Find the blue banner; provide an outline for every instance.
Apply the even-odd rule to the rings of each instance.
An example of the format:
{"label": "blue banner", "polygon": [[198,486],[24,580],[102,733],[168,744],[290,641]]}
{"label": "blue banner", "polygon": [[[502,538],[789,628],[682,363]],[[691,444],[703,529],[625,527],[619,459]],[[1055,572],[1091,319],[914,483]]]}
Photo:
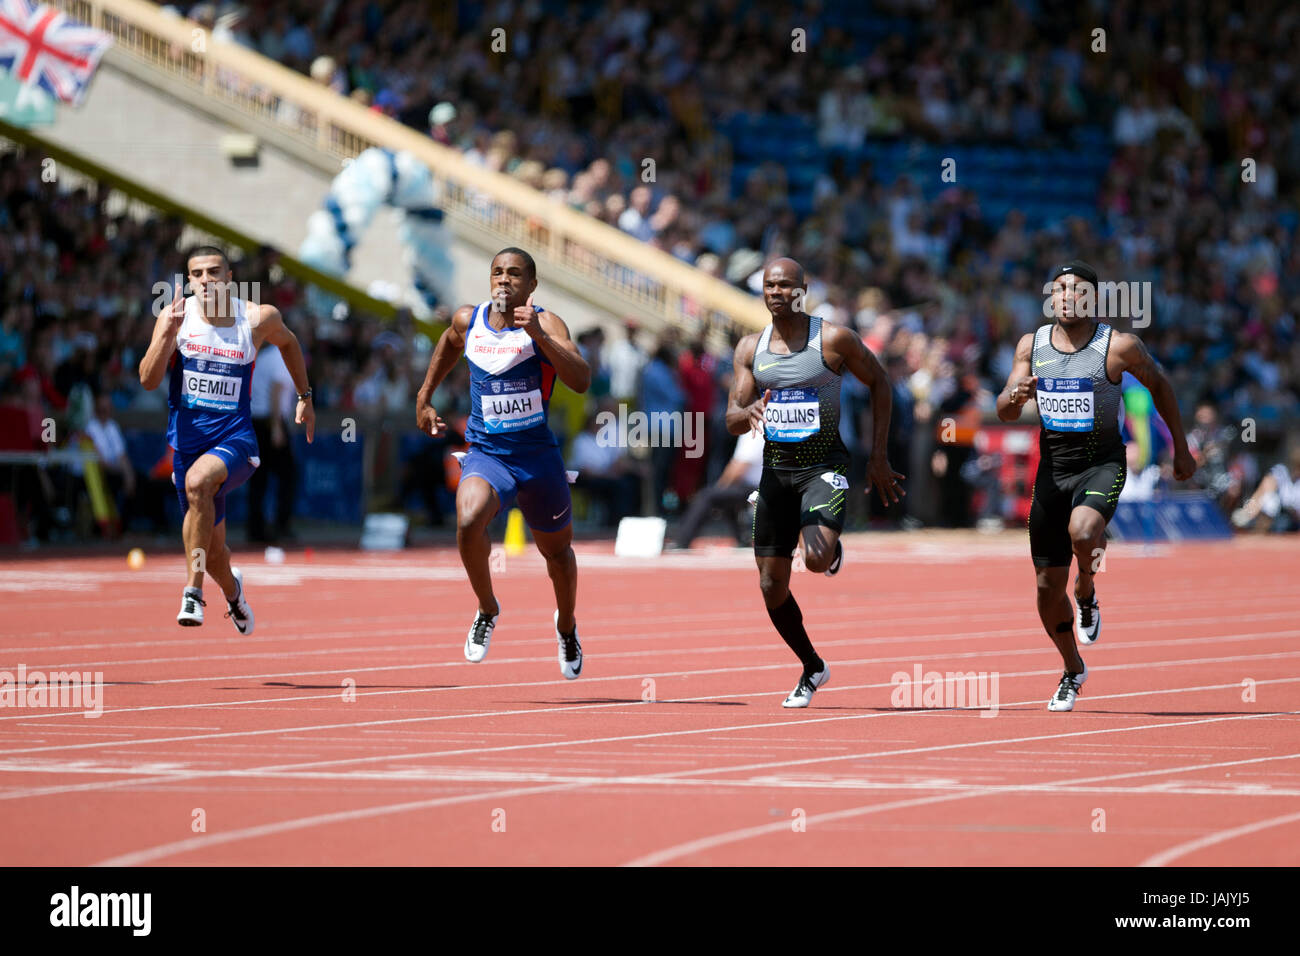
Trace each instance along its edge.
{"label": "blue banner", "polygon": [[1121,500],[1108,529],[1113,538],[1120,541],[1153,541],[1214,540],[1232,538],[1232,529],[1211,498],[1203,492],[1178,492],[1149,501],[1135,502]]}

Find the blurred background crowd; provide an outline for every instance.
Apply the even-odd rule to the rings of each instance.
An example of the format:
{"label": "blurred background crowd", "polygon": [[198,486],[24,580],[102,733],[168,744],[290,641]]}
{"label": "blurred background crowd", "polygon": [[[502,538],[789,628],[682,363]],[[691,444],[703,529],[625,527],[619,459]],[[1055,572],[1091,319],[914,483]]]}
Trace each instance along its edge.
{"label": "blurred background crowd", "polygon": [[[470,161],[503,172],[712,274],[754,292],[765,260],[791,254],[807,267],[813,312],[858,331],[887,368],[895,393],[889,457],[911,479],[913,514],[875,515],[862,500],[849,521],[959,525],[1012,517],[990,487],[998,462],[972,438],[1008,375],[1017,338],[1043,321],[1043,284],[1056,264],[1080,256],[1106,279],[1151,283],[1151,325],[1135,328],[1170,374],[1202,468],[1196,479],[1239,524],[1284,528],[1295,505],[1264,509],[1250,496],[1262,479],[1274,501],[1294,500],[1300,462],[1289,457],[1300,409],[1300,214],[1300,9],[1284,3],[1127,4],[997,3],[892,2],[725,0],[688,9],[670,0],[444,4],[433,15],[417,0],[288,0],[276,4],[184,3],[175,11],[463,152]],[[11,152],[0,157],[0,389],[4,405],[24,409],[32,429],[53,414],[82,429],[102,394],[110,411],[162,411],[165,396],[141,391],[134,370],[152,328],[153,283],[181,271],[181,222],[109,214],[105,190],[44,184],[36,158]],[[736,442],[721,430],[734,346],[616,322],[575,334],[596,375],[587,397],[557,393],[552,416],[596,525],[641,512],[682,517],[703,489],[746,479],[728,465]],[[266,250],[236,263],[236,280],[257,282],[303,339],[319,407],[413,425],[413,401],[433,343],[412,321],[309,315],[303,291]],[[596,415],[622,404],[645,411],[701,412],[708,427],[699,459],[677,450],[608,448],[596,440]],[[406,455],[393,443],[392,505],[422,509],[437,524],[450,505],[444,448]],[[846,378],[842,430],[859,482],[869,453],[870,410],[865,389]],[[462,362],[434,399],[448,421],[467,412],[468,374]],[[1168,437],[1144,424],[1131,474],[1163,467]],[[1130,412],[1145,423],[1150,411],[1130,382]],[[486,37],[503,27],[506,52],[492,56]],[[938,439],[945,421],[956,422],[957,439]]]}

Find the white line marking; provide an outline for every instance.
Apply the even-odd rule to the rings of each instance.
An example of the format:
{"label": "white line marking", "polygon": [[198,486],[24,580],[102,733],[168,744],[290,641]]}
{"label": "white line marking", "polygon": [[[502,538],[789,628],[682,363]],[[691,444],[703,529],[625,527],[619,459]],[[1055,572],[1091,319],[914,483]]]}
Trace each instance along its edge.
{"label": "white line marking", "polygon": [[134,866],[161,857],[241,840],[329,824],[469,802],[480,799],[498,800],[512,797],[576,789],[582,785],[572,784],[558,784],[548,786],[513,789],[484,794],[464,795],[330,813],[195,837],[160,847],[155,847],[115,857],[93,865],[99,867],[117,867]]}
{"label": "white line marking", "polygon": [[[989,657],[1035,655],[1043,652],[1041,645],[1027,648],[992,649],[981,651],[865,658],[838,661],[839,667],[960,660]],[[332,690],[327,693],[270,698],[129,707],[104,710],[104,714],[136,713],[146,711],[233,707],[280,703],[338,699],[342,690]],[[1132,649],[1208,643],[1240,642],[1300,636],[1299,630],[1149,641],[1109,643],[1107,648]],[[788,663],[760,664],[670,672],[659,672],[589,677],[589,681],[628,681],[637,684],[644,678],[684,677],[790,668]],[[463,690],[479,690],[498,687],[573,686],[567,681],[550,680],[538,682],[519,682],[494,685],[468,684],[449,687],[425,687],[364,691],[366,697],[433,693]],[[1142,667],[1189,663],[1218,663],[1249,659],[1293,656],[1296,652],[1282,652],[1275,654],[1253,655],[1168,662],[1141,662],[1095,668],[1101,670],[1119,667]],[[0,717],[0,721],[43,719],[59,717],[84,717],[84,709],[44,713],[26,713]],[[685,649],[678,654],[754,651],[763,652],[771,649],[770,642],[759,645],[728,645],[697,651]],[[607,658],[663,656],[662,649],[608,653]],[[869,643],[869,639],[852,638],[818,642],[822,648]],[[340,667],[323,673],[346,675],[385,668],[354,669]],[[967,643],[970,638],[1001,635],[1003,631],[961,634],[960,639]],[[450,666],[463,668],[463,664],[454,661],[422,666]],[[513,663],[536,663],[536,658],[516,658]],[[214,677],[194,679],[198,681],[242,679]],[[470,712],[465,716],[495,716]],[[0,755],[22,752],[0,750]]]}
{"label": "white line marking", "polygon": [[[791,821],[783,820],[779,822],[734,830],[672,846],[635,859],[623,865],[631,867],[657,866],[675,859],[729,844],[768,834],[789,831]],[[805,824],[829,822],[899,809],[1005,793],[1018,794],[1027,788],[1014,786],[988,786],[982,791],[952,794],[864,806],[806,817]],[[1136,777],[1193,771],[1277,759],[1296,759],[1300,753],[1241,761],[1221,762],[1157,770],[1146,770],[1078,779],[1056,781],[1033,788],[1070,786]],[[1244,719],[1239,717],[1215,719]],[[1181,726],[1169,724],[1161,726]]]}
{"label": "white line marking", "polygon": [[[257,777],[265,773],[278,773],[328,766],[336,767],[384,760],[392,762],[416,759],[434,759],[457,756],[544,749],[687,736],[806,724],[868,719],[911,713],[929,715],[942,714],[946,711],[938,709],[927,711],[883,711],[860,715],[843,715],[714,728],[702,728],[598,738],[577,739],[399,754],[386,753],[365,757],[341,758],[265,766],[243,770],[192,770],[146,780],[132,779],[93,784],[61,785],[0,794],[0,800],[56,795],[63,793],[140,786],[152,783],[203,778]],[[735,771],[783,768],[811,763],[879,756],[897,756],[927,751],[980,746],[986,741],[870,754],[849,754],[737,766],[728,770]],[[1173,688],[1108,695],[1091,695],[1092,700],[1145,696],[1168,693],[1185,693],[1239,686],[1234,684]],[[1002,704],[1004,708],[1042,704],[1041,697],[1033,700]],[[1300,678],[1280,678],[1257,682],[1263,684],[1297,682]],[[1272,712],[1237,716],[1257,717],[1278,715]],[[591,709],[602,709],[618,705],[584,705]],[[734,694],[727,697],[751,697],[759,694]],[[1055,739],[1059,734],[1042,738],[1026,738],[1024,740]],[[704,697],[689,700],[708,700],[716,698]],[[125,744],[131,741],[113,741],[117,744]],[[68,749],[55,747],[46,749]]]}
{"label": "white line marking", "polygon": [[1300,812],[1276,817],[1231,829],[1210,834],[1201,838],[1183,843],[1154,855],[1139,863],[1140,867],[1163,867],[1180,857],[1212,845],[1273,827],[1300,821]]}
{"label": "white line marking", "polygon": [[[117,856],[95,866],[125,866],[141,864],[208,846],[356,819],[380,816],[458,803],[499,800],[507,796],[524,796],[532,793],[584,789],[595,784],[574,783],[548,787],[470,794],[436,800],[411,802],[294,819],[164,844]],[[788,830],[789,820],[736,831],[673,847],[640,858],[627,865],[653,865],[690,852],[767,833]],[[982,791],[957,793],[857,808],[809,817],[809,822],[823,822],[892,809],[971,798],[999,792],[1015,793],[1016,787],[989,787]],[[1252,719],[1263,715],[1247,715],[1234,717],[1087,731],[1022,739],[1031,740],[1155,729],[1228,720]],[[1178,771],[1148,770],[1096,778],[1080,782],[1102,782],[1109,779],[1160,774]],[[685,771],[651,775],[656,778],[672,778],[718,772],[714,767],[706,770]],[[1012,740],[974,742],[968,746],[983,746],[1016,742]],[[967,745],[946,745],[931,749],[948,749]],[[1068,785],[1073,781],[1065,780],[1057,783]],[[1183,769],[1202,769],[1198,766]]]}
{"label": "white line marking", "polygon": [[[111,746],[177,742],[191,740],[293,733],[405,723],[545,713],[573,709],[575,705],[568,704],[557,707],[517,709],[501,711],[468,711],[461,713],[359,722],[350,722],[171,737],[142,738],[135,740],[56,745],[0,751],[0,757],[26,753]],[[956,654],[908,655],[892,658],[864,658],[838,662],[841,667],[1032,654],[1042,653],[1041,647],[1006,651],[994,649]],[[259,698],[241,701],[222,701],[172,705],[152,705],[114,710],[105,713],[135,713],[152,710],[182,710],[254,705],[340,698],[340,690],[325,694],[278,698]],[[783,663],[673,672],[647,673],[596,678],[591,680],[620,680],[638,683],[645,678],[676,678],[724,673],[788,670],[790,664]],[[1099,666],[1097,670],[1174,666],[1300,656],[1300,651],[1253,655]],[[32,712],[5,717],[0,720],[42,720],[55,717],[84,717],[84,710],[47,713]],[[366,692],[369,697],[416,693],[435,693],[436,688]],[[621,702],[580,707],[640,706]],[[1162,647],[1179,641],[1146,642]],[[1300,635],[1300,631],[1281,632],[1279,636]],[[543,682],[543,686],[561,684],[553,680]],[[724,694],[698,698],[704,700],[719,698]]]}

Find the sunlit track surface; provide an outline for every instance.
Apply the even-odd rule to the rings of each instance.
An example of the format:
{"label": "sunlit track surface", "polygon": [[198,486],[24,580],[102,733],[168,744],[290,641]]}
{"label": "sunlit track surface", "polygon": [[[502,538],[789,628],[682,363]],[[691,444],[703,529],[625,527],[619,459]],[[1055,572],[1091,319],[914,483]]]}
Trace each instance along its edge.
{"label": "sunlit track surface", "polygon": [[[1073,714],[1045,711],[1062,667],[1034,615],[1033,573],[1023,535],[869,535],[847,537],[845,569],[834,579],[798,572],[792,582],[812,638],[832,666],[832,681],[804,712],[780,708],[799,671],[762,610],[751,553],[717,546],[651,560],[615,559],[610,544],[579,544],[582,680],[563,681],[556,660],[550,588],[540,557],[511,558],[496,579],[504,612],[484,664],[466,664],[461,651],[474,603],[453,549],[423,549],[390,556],[329,551],[268,566],[259,555],[238,555],[258,628],[248,639],[234,632],[210,583],[207,624],[191,631],[174,625],[183,570],[180,556],[152,554],[144,571],[130,572],[121,558],[0,562],[0,670],[102,672],[101,715],[87,720],[85,706],[0,707],[0,810],[7,824],[0,862],[9,865],[267,864],[1012,865],[1020,864],[1279,865],[1300,863],[1300,666],[1294,543],[1252,539],[1212,545],[1112,546],[1097,586],[1105,617],[1101,642],[1084,650],[1091,674]],[[998,708],[897,707],[900,680],[916,671],[995,674]]]}

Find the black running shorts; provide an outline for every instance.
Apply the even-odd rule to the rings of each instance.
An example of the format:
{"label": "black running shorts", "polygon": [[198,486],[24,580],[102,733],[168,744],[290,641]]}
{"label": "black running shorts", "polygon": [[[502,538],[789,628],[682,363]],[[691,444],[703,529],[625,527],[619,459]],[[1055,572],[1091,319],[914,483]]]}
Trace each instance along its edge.
{"label": "black running shorts", "polygon": [[823,525],[839,532],[843,530],[845,503],[848,488],[847,465],[823,466],[790,470],[764,467],[760,483],[754,517],[753,541],[755,555],[791,557],[798,542],[800,530],[808,525]]}
{"label": "black running shorts", "polygon": [[1029,520],[1030,549],[1034,565],[1038,567],[1069,567],[1074,557],[1069,531],[1070,516],[1075,507],[1085,506],[1100,511],[1107,524],[1114,515],[1118,499],[1126,478],[1126,463],[1121,449],[1119,455],[1073,474],[1054,473],[1049,461],[1041,460],[1034,485]]}

